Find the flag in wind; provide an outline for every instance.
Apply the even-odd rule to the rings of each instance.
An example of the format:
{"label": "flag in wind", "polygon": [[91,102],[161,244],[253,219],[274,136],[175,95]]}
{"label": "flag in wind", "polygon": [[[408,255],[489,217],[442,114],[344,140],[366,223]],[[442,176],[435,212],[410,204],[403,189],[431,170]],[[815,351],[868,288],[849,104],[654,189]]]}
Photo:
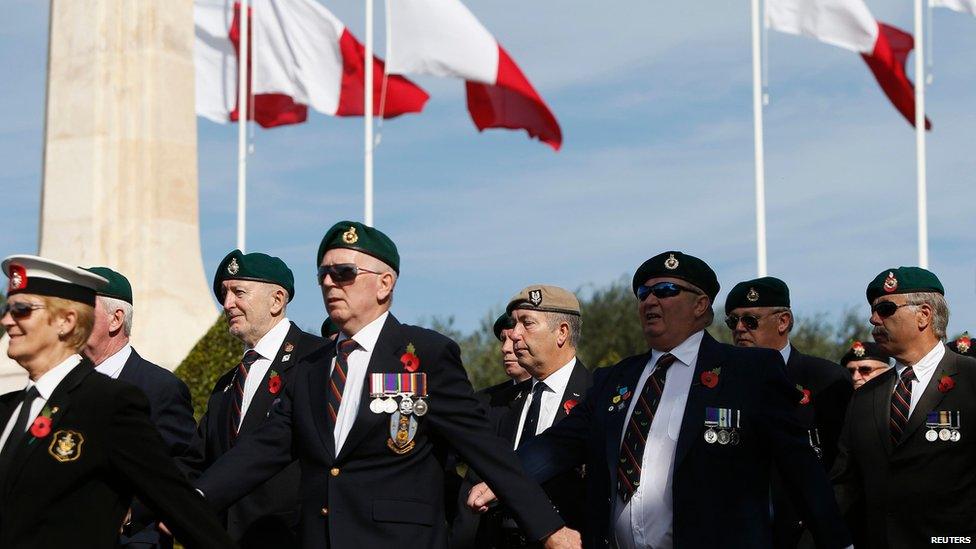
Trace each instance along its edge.
{"label": "flag in wind", "polygon": [[[871,70],[882,89],[895,107],[914,126],[915,114],[914,86],[908,79],[905,70],[908,54],[915,48],[912,35],[892,26],[876,21],[862,0],[767,0],[766,9],[766,26],[781,32],[812,37],[829,44],[860,53]],[[926,129],[931,129],[931,123],[926,118]]]}
{"label": "flag in wind", "polygon": [[942,7],[954,10],[960,12],[969,13],[976,16],[976,0],[930,0],[930,6],[935,7]]}
{"label": "flag in wind", "polygon": [[495,128],[523,129],[530,135],[558,150],[562,141],[561,129],[552,112],[513,60],[492,35],[459,0],[393,0],[388,3],[389,31],[387,38],[389,46],[388,71],[395,74],[427,74],[465,79],[469,113],[478,129]]}
{"label": "flag in wind", "polygon": [[[342,116],[360,116],[364,114],[365,61],[364,48],[341,22],[323,6],[314,0],[251,0],[249,67],[253,105],[248,116],[265,128],[306,121],[308,107],[327,115]],[[194,0],[195,32],[196,106],[198,115],[220,123],[237,120],[238,45],[240,36],[239,6],[226,0]],[[387,78],[382,115],[388,118],[411,112],[420,112],[429,96],[424,91],[403,77],[391,76]],[[374,114],[379,116],[383,84],[384,63],[374,56]]]}

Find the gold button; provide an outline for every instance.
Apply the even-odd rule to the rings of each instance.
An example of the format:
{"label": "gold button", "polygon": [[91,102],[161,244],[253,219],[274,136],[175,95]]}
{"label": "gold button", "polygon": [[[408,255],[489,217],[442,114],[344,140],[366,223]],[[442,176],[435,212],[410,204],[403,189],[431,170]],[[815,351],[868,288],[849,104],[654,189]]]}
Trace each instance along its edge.
{"label": "gold button", "polygon": [[327,516],[329,512],[328,508],[327,507],[323,507],[320,511],[321,515],[323,516]]}
{"label": "gold button", "polygon": [[340,471],[340,469],[338,468],[332,468],[330,471],[331,476],[336,477],[339,475]]}

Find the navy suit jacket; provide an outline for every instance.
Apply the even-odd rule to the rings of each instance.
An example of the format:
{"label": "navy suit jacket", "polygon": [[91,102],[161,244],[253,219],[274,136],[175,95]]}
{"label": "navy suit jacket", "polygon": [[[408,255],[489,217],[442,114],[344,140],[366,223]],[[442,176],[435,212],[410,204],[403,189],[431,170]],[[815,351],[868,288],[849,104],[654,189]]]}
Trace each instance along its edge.
{"label": "navy suit jacket", "polygon": [[[391,313],[387,318],[370,357],[356,420],[338,454],[335,450],[334,433],[328,422],[326,398],[335,344],[314,354],[296,368],[300,368],[270,420],[251,433],[207,470],[197,484],[216,508],[224,508],[297,457],[301,465],[302,545],[307,548],[376,548],[394,546],[441,549],[448,545],[443,484],[445,459],[451,447],[482,476],[511,507],[518,521],[533,539],[540,539],[557,530],[563,524],[540,488],[527,479],[508,443],[492,433],[484,407],[479,405],[461,363],[458,344],[432,330],[400,324]],[[398,455],[389,449],[391,414],[370,412],[369,374],[406,371],[400,359],[411,343],[419,360],[419,372],[426,373],[429,411],[419,419],[411,451]]]}
{"label": "navy suit jacket", "polygon": [[[681,548],[771,547],[772,537],[769,513],[770,469],[776,464],[820,547],[846,547],[850,542],[824,472],[795,416],[795,409],[801,395],[784,375],[782,357],[775,351],[764,349],[746,349],[718,343],[706,332],[702,340],[676,446],[672,483],[674,545]],[[619,409],[611,403],[622,387],[634,392],[641,373],[650,357],[649,353],[627,358],[616,365],[595,371],[594,382],[583,403],[573,408],[569,416],[518,450],[528,473],[540,482],[585,462],[587,469],[587,520],[584,532],[584,546],[592,548],[610,548],[614,535],[612,529],[617,480],[616,468],[627,407]],[[736,445],[707,444],[704,438],[705,407],[731,408],[741,411],[740,443]],[[701,373],[720,368],[718,384],[710,388],[701,382]]]}

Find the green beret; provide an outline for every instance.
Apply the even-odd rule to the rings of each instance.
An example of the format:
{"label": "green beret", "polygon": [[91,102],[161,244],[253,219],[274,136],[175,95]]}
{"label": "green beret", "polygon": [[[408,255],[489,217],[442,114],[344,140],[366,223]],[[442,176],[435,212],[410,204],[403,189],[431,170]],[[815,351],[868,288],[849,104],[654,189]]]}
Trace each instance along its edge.
{"label": "green beret", "polygon": [[513,328],[515,324],[514,320],[507,312],[501,314],[495,321],[493,325],[493,332],[496,339],[501,340],[501,332],[507,329]]}
{"label": "green beret", "polygon": [[874,360],[887,363],[889,362],[890,357],[878,344],[871,342],[863,342],[855,341],[841,359],[840,364],[845,367],[849,362],[863,360]]}
{"label": "green beret", "polygon": [[944,295],[944,287],[935,274],[925,269],[918,267],[903,267],[887,269],[878,274],[867,287],[866,296],[869,303],[873,303],[878,297],[891,294],[920,293],[936,293]]}
{"label": "green beret", "polygon": [[213,288],[215,294],[218,299],[222,299],[222,283],[226,280],[247,280],[263,282],[279,285],[287,291],[290,302],[294,296],[294,277],[292,272],[280,258],[257,252],[245,254],[239,250],[235,249],[226,256],[219,264],[214,277]]}
{"label": "green beret", "polygon": [[97,291],[97,295],[121,300],[131,304],[133,303],[133,297],[131,285],[127,278],[120,273],[106,267],[95,266],[84,269],[108,280],[108,284]]}
{"label": "green beret", "polygon": [[657,255],[644,262],[637,270],[633,278],[633,290],[636,296],[638,288],[651,278],[668,277],[687,281],[701,289],[713,302],[721,287],[715,273],[705,262],[698,258],[678,251],[669,251]]}
{"label": "green beret", "polygon": [[790,307],[790,299],[789,290],[785,282],[775,277],[763,277],[738,283],[730,291],[725,302],[725,311],[727,315],[736,308],[761,307]]}
{"label": "green beret", "polygon": [[323,322],[321,328],[321,335],[323,339],[328,339],[332,336],[339,333],[339,328],[331,318],[329,315]]}
{"label": "green beret", "polygon": [[388,265],[399,275],[399,268],[400,258],[395,244],[388,236],[381,231],[358,222],[348,221],[341,221],[330,228],[322,239],[318,249],[316,266],[320,266],[323,258],[329,249],[344,248],[355,250],[372,256],[382,261]]}

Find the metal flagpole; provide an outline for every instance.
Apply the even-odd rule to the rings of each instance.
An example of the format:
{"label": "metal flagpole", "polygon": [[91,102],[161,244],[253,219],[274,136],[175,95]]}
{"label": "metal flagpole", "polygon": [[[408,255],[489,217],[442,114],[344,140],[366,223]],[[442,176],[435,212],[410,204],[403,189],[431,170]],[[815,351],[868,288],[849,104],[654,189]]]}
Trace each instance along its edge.
{"label": "metal flagpole", "polygon": [[759,277],[767,276],[765,195],[762,105],[761,37],[759,0],[751,0],[752,32],[754,134],[756,222],[757,236],[757,273]]}
{"label": "metal flagpole", "polygon": [[916,108],[915,117],[916,139],[918,230],[918,239],[919,267],[928,268],[928,235],[927,212],[925,118],[925,80],[924,33],[922,0],[914,0],[915,60],[915,100]]}
{"label": "metal flagpole", "polygon": [[373,0],[366,0],[365,63],[364,118],[364,207],[364,223],[368,226],[373,226],[373,77]]}
{"label": "metal flagpole", "polygon": [[249,96],[248,65],[249,55],[249,0],[240,0],[238,17],[240,30],[238,64],[238,190],[237,213],[237,248],[245,252],[246,184],[247,140],[246,130],[248,118]]}

